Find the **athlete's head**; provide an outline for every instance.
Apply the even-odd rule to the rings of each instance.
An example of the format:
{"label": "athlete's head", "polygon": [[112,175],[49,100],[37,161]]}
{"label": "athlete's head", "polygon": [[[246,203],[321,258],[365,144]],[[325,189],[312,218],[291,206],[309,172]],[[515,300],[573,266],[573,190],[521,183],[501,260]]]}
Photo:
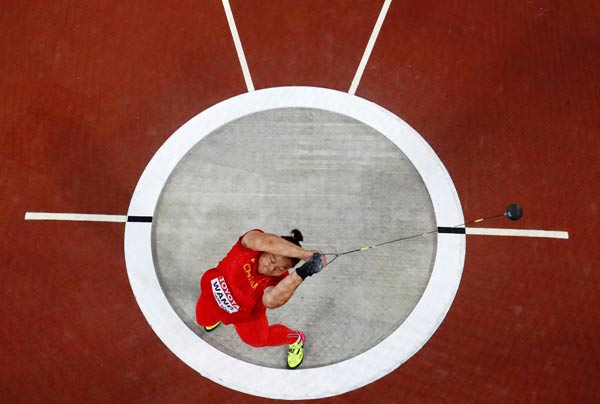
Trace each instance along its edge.
{"label": "athlete's head", "polygon": [[[258,271],[259,273],[270,276],[278,276],[289,270],[299,262],[299,259],[263,252],[259,258]],[[303,241],[303,237],[300,231],[294,228],[289,236],[280,236],[284,239],[298,246],[301,246],[300,241]]]}

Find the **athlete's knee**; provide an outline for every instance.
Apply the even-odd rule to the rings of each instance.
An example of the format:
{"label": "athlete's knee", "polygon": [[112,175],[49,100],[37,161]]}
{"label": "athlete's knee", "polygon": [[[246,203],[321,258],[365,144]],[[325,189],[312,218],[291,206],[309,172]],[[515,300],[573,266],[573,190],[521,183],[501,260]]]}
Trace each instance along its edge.
{"label": "athlete's knee", "polygon": [[202,304],[202,299],[199,299],[196,308],[196,321],[198,325],[205,326],[211,326],[215,324],[219,319],[215,314],[211,312],[210,307],[207,305]]}
{"label": "athlete's knee", "polygon": [[267,345],[268,339],[268,335],[265,335],[265,333],[241,333],[237,332],[243,342],[251,346],[256,347],[263,347]]}
{"label": "athlete's knee", "polygon": [[242,341],[251,346],[256,347],[263,347],[267,345],[267,338],[262,338],[259,336],[251,336],[253,337],[245,336],[240,336],[242,340]]}

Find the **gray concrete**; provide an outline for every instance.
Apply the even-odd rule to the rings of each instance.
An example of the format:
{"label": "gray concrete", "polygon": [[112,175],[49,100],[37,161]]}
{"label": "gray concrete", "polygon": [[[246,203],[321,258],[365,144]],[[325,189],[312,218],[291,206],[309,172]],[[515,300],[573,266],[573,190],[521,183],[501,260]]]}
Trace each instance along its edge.
{"label": "gray concrete", "polygon": [[[153,251],[160,282],[173,308],[188,326],[203,339],[221,351],[245,361],[269,367],[285,368],[286,347],[252,348],[241,342],[232,326],[223,326],[208,335],[195,324],[195,304],[199,294],[199,280],[205,270],[214,267],[243,233],[251,228],[261,228],[274,234],[286,234],[293,228],[299,228],[305,237],[304,247],[320,249],[326,252],[347,250],[435,229],[436,223],[429,195],[418,173],[400,150],[383,135],[352,119],[338,114],[312,109],[277,109],[246,116],[222,127],[199,142],[177,166],[164,188],[154,217],[153,232]],[[417,303],[430,277],[435,251],[436,233],[427,236],[341,257],[321,273],[308,279],[284,307],[267,311],[271,323],[283,323],[294,329],[303,329],[308,338],[304,368],[321,366],[345,360],[369,349],[387,336],[401,324]]]}

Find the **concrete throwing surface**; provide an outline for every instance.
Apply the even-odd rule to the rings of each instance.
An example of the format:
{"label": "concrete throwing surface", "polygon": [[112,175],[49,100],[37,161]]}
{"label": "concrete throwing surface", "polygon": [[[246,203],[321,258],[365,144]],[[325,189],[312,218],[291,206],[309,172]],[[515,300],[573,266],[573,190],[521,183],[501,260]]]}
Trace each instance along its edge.
{"label": "concrete throwing surface", "polygon": [[[232,326],[221,326],[209,335],[195,323],[195,306],[199,293],[199,280],[203,273],[217,264],[244,232],[256,228],[282,236],[295,227],[303,231],[305,248],[339,252],[436,229],[435,217],[428,193],[418,173],[404,154],[384,136],[354,119],[335,113],[313,109],[288,108],[259,112],[228,123],[201,140],[179,163],[164,187],[154,217],[152,242],[155,264],[162,287],[173,309],[198,336],[219,350],[244,361],[267,367],[285,368],[287,347],[254,348],[243,344]],[[342,361],[364,352],[384,339],[400,325],[416,305],[429,280],[436,250],[436,238],[433,234],[341,257],[320,273],[306,280],[287,304],[279,309],[266,311],[271,324],[281,323],[305,331],[307,338],[303,368],[318,367]]]}

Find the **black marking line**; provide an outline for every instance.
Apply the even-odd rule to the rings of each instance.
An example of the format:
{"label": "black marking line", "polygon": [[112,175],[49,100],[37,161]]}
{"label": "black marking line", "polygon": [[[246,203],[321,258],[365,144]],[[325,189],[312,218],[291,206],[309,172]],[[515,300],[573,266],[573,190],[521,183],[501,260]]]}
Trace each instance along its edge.
{"label": "black marking line", "polygon": [[127,222],[136,222],[151,223],[153,218],[151,217],[153,216],[128,216],[127,218]]}
{"label": "black marking line", "polygon": [[438,233],[457,234],[466,234],[466,228],[452,227],[438,227]]}

